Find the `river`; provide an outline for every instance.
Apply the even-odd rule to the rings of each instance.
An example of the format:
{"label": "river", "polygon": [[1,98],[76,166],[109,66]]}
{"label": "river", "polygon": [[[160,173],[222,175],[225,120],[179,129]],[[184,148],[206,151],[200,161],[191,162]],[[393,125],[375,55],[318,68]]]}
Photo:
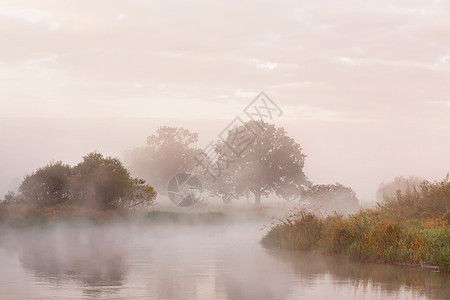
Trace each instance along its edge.
{"label": "river", "polygon": [[432,299],[450,299],[450,276],[432,270],[368,263],[360,263],[345,259],[303,252],[292,252],[267,250],[260,246],[259,241],[264,232],[264,223],[247,221],[220,225],[184,225],[117,224],[105,226],[67,225],[21,230],[2,230],[0,236],[0,299],[229,299]]}

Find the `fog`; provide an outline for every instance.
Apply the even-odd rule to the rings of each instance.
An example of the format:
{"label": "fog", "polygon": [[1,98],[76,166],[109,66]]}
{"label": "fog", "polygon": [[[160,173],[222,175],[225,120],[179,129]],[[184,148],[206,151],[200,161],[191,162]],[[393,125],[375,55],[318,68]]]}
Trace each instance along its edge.
{"label": "fog", "polygon": [[16,187],[24,174],[52,160],[74,162],[82,155],[95,149],[108,155],[122,157],[124,151],[143,144],[158,126],[182,126],[200,134],[200,147],[204,147],[234,119],[260,91],[265,91],[282,109],[284,114],[274,122],[285,127],[307,154],[305,173],[314,183],[332,183],[338,181],[353,188],[362,201],[373,201],[379,184],[398,176],[414,176],[435,180],[443,178],[448,171],[450,142],[449,61],[448,16],[450,9],[447,1],[374,1],[370,3],[354,0],[343,6],[330,1],[236,2],[225,4],[219,1],[184,4],[172,2],[114,1],[79,2],[25,1],[3,1],[0,5],[0,23],[4,33],[0,38],[0,134],[0,194]]}
{"label": "fog", "polygon": [[[16,292],[16,296],[29,297],[40,287],[28,282],[26,276],[29,271],[39,281],[52,280],[56,286],[65,286],[64,298],[93,297],[132,298],[150,294],[156,299],[191,299],[214,298],[215,293],[225,298],[243,297],[247,299],[258,299],[273,295],[287,295],[289,282],[285,276],[271,277],[273,271],[282,273],[288,266],[277,263],[275,259],[263,254],[256,246],[260,236],[253,231],[259,228],[252,223],[242,222],[238,225],[201,227],[165,225],[161,226],[143,226],[139,224],[122,223],[98,227],[90,227],[86,225],[70,226],[63,225],[42,229],[37,228],[26,232],[2,232],[1,254],[3,271],[10,271],[18,262],[27,273],[14,272],[17,276],[21,276],[26,289],[15,292],[14,287],[5,287],[1,289],[0,294],[5,295]],[[248,240],[251,247],[241,241]],[[77,286],[81,286],[81,295],[77,290]],[[54,289],[54,295],[58,295],[58,291]]]}
{"label": "fog", "polygon": [[[450,296],[448,277],[429,271],[355,262],[339,258],[264,249],[259,242],[275,221],[307,206],[309,200],[300,202],[307,189],[323,184],[344,188],[352,197],[342,213],[376,204],[381,199],[380,184],[393,194],[398,186],[388,184],[400,176],[436,181],[444,178],[450,169],[450,2],[437,0],[373,1],[351,0],[345,3],[327,0],[243,1],[125,1],[1,0],[0,9],[0,205],[0,298],[128,299],[139,298],[168,299],[317,299],[444,298]],[[167,193],[153,183],[158,195],[135,176],[148,180],[135,169],[129,159],[133,149],[143,148],[160,126],[182,127],[199,136],[190,154],[223,138],[233,120],[264,121],[286,130],[269,151],[253,151],[274,157],[241,161],[233,176],[248,167],[253,173],[233,177],[225,189],[204,185],[202,199],[194,207],[180,208],[170,201]],[[74,188],[75,166],[90,151],[121,159],[103,168],[96,166],[82,174],[96,184]],[[23,192],[4,198],[8,191],[17,192],[26,175],[56,160],[71,165],[63,175],[49,172],[43,175],[48,181],[36,181],[29,190],[42,188],[31,197]],[[417,232],[436,229],[443,241],[448,225],[448,211],[438,223],[437,218],[407,223],[424,225]],[[103,199],[112,206],[88,205],[83,201],[89,189],[94,202],[101,198],[98,191],[114,191]],[[276,109],[249,104],[263,91]],[[130,195],[150,205],[136,209],[112,204],[130,202]],[[57,205],[47,207],[39,196],[44,193]],[[264,190],[267,177],[278,177],[268,190]],[[291,190],[299,191],[293,201],[283,199]],[[261,183],[256,191],[247,187],[253,182]],[[281,169],[290,175],[271,176]],[[179,172],[197,172],[196,166]],[[165,161],[180,162],[166,154]],[[248,112],[255,107],[259,117]],[[251,165],[256,161],[268,168]],[[262,193],[262,207],[257,205]]]}
{"label": "fog", "polygon": [[[304,172],[313,183],[330,183],[339,182],[353,188],[361,201],[374,203],[379,183],[387,182],[400,175],[407,176],[413,175],[430,180],[441,180],[446,174],[450,167],[448,132],[447,130],[429,130],[426,124],[415,122],[403,123],[391,120],[389,128],[380,128],[380,124],[367,122],[364,126],[356,126],[352,123],[335,123],[331,125],[326,122],[307,120],[291,120],[282,116],[274,123],[279,126],[284,126],[287,131],[302,147],[306,156]],[[107,155],[123,158],[126,151],[134,147],[145,145],[146,137],[155,133],[158,126],[182,126],[199,134],[199,147],[204,148],[211,140],[217,140],[217,135],[227,126],[234,116],[229,113],[229,118],[216,120],[204,119],[195,120],[195,113],[191,114],[192,119],[136,118],[94,119],[62,118],[4,118],[0,120],[0,139],[4,146],[0,148],[0,194],[4,195],[8,190],[16,190],[25,175],[51,161],[61,160],[70,164],[78,163],[80,157],[90,151],[96,150]],[[235,111],[235,116],[242,116],[242,109],[252,98],[241,100],[242,108]],[[388,127],[389,123],[384,123],[382,127]]]}
{"label": "fog", "polygon": [[381,297],[411,297],[421,299],[445,296],[445,277],[419,270],[410,270],[406,272],[400,268],[362,264],[336,258],[319,256],[307,253],[299,256],[292,253],[274,252],[262,249],[257,242],[266,229],[261,221],[251,221],[242,219],[226,225],[162,225],[145,226],[141,223],[118,223],[93,227],[86,224],[56,225],[44,228],[36,228],[25,231],[1,230],[0,261],[2,268],[0,275],[0,294],[5,298],[34,298],[53,297],[69,299],[131,299],[143,297],[155,299],[288,299],[332,297],[336,299],[362,298],[375,300]]}

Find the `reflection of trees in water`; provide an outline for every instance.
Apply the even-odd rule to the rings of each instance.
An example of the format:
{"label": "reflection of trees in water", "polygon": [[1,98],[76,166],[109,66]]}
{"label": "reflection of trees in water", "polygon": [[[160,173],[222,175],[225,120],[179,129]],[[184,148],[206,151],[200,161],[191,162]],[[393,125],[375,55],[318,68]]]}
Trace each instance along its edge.
{"label": "reflection of trees in water", "polygon": [[[206,251],[199,242],[196,237],[189,235],[188,231],[184,231],[184,235],[176,233],[180,228],[170,226],[166,228],[158,228],[160,235],[152,237],[152,242],[143,240],[139,247],[145,250],[146,254],[139,255],[147,260],[143,266],[143,271],[146,275],[146,281],[147,287],[152,295],[157,299],[198,299],[203,278],[202,273],[205,261],[205,257],[201,254]],[[148,236],[154,233],[147,234]]]}
{"label": "reflection of trees in water", "polygon": [[290,266],[287,264],[280,264],[280,261],[270,256],[266,255],[258,249],[241,249],[237,248],[222,254],[216,264],[216,291],[220,293],[223,291],[227,298],[231,300],[238,299],[246,300],[261,299],[285,299],[290,295],[291,291],[292,278],[289,275]]}
{"label": "reflection of trees in water", "polygon": [[426,296],[432,298],[446,298],[450,296],[449,275],[436,272],[432,270],[427,270],[416,268],[383,264],[369,263],[360,263],[346,258],[329,256],[305,252],[279,251],[272,251],[273,255],[291,263],[294,268],[296,275],[300,277],[302,282],[314,284],[316,278],[327,274],[331,275],[336,283],[351,284],[356,287],[362,287],[368,289],[378,290],[391,295],[396,295],[401,293],[403,289],[410,289],[418,295]]}
{"label": "reflection of trees in water", "polygon": [[249,239],[255,233],[254,228],[238,224],[239,227],[191,228],[172,226],[154,226],[136,229],[119,225],[71,228],[61,227],[12,232],[4,235],[0,232],[0,247],[15,253],[20,253],[20,261],[23,267],[32,272],[36,279],[46,286],[67,288],[67,283],[81,287],[85,298],[113,298],[125,295],[151,295],[157,299],[213,299],[219,295],[226,299],[285,299],[304,289],[315,292],[323,287],[332,288],[339,285],[354,287],[370,298],[374,295],[379,298],[393,298],[403,296],[411,290],[417,295],[445,298],[450,295],[448,284],[450,277],[426,270],[385,265],[357,263],[349,260],[301,252],[268,251],[260,248],[255,240]]}
{"label": "reflection of trees in water", "polygon": [[176,270],[171,268],[167,269],[162,264],[158,270],[160,273],[156,280],[154,288],[157,299],[196,299],[197,277],[192,274],[193,270]]}
{"label": "reflection of trees in water", "polygon": [[35,231],[22,237],[20,241],[20,260],[24,268],[33,271],[37,279],[57,283],[67,280],[74,280],[82,285],[85,294],[93,295],[100,294],[104,291],[115,292],[111,287],[120,287],[125,276],[126,266],[126,257],[124,237],[119,237],[108,228],[79,228],[58,228]]}
{"label": "reflection of trees in water", "polygon": [[[163,228],[155,228],[143,235],[142,241],[138,242],[134,250],[133,254],[143,259],[140,263],[145,278],[148,291],[156,299],[213,299],[217,298],[250,300],[257,299],[283,299],[290,293],[291,272],[286,272],[285,268],[288,264],[282,263],[277,259],[264,254],[257,244],[249,248],[248,234],[254,234],[253,228],[247,229],[240,226],[238,230],[224,227],[194,227],[190,228],[176,226]],[[146,250],[141,254],[137,248]]]}

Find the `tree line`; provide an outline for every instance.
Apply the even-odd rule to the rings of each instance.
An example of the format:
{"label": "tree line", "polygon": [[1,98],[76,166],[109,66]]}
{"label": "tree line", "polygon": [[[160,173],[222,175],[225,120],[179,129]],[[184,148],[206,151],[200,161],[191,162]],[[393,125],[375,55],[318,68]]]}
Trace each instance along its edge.
{"label": "tree line", "polygon": [[83,157],[82,161],[73,167],[60,161],[50,163],[26,176],[20,185],[18,195],[10,191],[5,197],[6,202],[21,202],[32,203],[42,207],[51,206],[59,204],[72,204],[104,210],[108,209],[129,208],[134,206],[151,204],[156,198],[156,190],[142,179],[132,177],[119,158],[105,157],[101,153],[93,152]]}
{"label": "tree line", "polygon": [[[293,138],[289,136],[285,129],[262,121],[249,121],[228,132],[226,138],[216,140],[208,150],[197,147],[198,134],[183,128],[163,126],[157,129],[156,133],[147,138],[147,142],[144,146],[133,148],[126,153],[125,160],[133,173],[152,183],[159,194],[166,194],[167,184],[174,175],[184,172],[194,174],[199,178],[210,196],[221,197],[224,203],[230,203],[242,197],[252,197],[256,205],[260,205],[263,196],[274,195],[289,201],[296,200],[308,201],[324,209],[351,210],[356,211],[359,207],[359,202],[353,190],[339,183],[333,184],[313,184],[304,173],[305,155],[301,146]],[[232,148],[237,142],[245,145],[245,141],[251,141],[244,150]],[[199,165],[199,157],[207,163]],[[235,133],[240,133],[238,138]]]}
{"label": "tree line", "polygon": [[106,157],[94,151],[83,157],[81,162],[73,167],[60,161],[51,163],[26,176],[20,186],[18,194],[10,192],[4,197],[7,202],[21,201],[33,203],[39,206],[49,206],[61,203],[70,203],[103,209],[110,209],[153,204],[157,194],[167,195],[167,185],[173,176],[184,172],[193,174],[200,179],[209,196],[220,197],[224,203],[231,203],[243,197],[253,197],[256,205],[260,205],[262,197],[273,195],[288,200],[297,200],[308,201],[325,209],[337,209],[342,208],[355,210],[360,206],[353,190],[340,184],[313,184],[304,173],[305,155],[300,145],[283,128],[261,121],[250,121],[229,131],[226,136],[212,143],[208,151],[198,147],[198,134],[184,128],[163,126],[157,129],[156,133],[148,137],[145,145],[131,149],[125,155],[125,166],[118,158]]}

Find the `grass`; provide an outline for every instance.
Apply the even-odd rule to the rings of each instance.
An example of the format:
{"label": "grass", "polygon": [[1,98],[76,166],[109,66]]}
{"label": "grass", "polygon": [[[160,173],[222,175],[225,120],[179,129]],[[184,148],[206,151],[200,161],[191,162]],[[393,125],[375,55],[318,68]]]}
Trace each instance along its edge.
{"label": "grass", "polygon": [[0,203],[0,225],[14,227],[24,227],[49,224],[59,222],[84,221],[100,224],[115,219],[124,218],[126,215],[125,211],[121,210],[101,210],[83,207],[75,205],[65,204],[60,204],[49,207],[38,207],[34,205],[25,203]]}
{"label": "grass", "polygon": [[182,212],[160,211],[130,210],[124,209],[106,210],[102,210],[67,204],[61,204],[48,207],[38,207],[32,204],[20,203],[0,203],[0,226],[21,227],[37,226],[63,222],[85,222],[99,224],[115,221],[126,220],[130,221],[134,220],[147,222],[152,224],[157,223],[170,223],[187,225],[204,224],[221,224],[227,221],[229,216],[222,212],[215,212],[211,211],[205,212]]}
{"label": "grass", "polygon": [[282,220],[273,226],[262,240],[262,244],[266,247],[297,250],[312,250],[327,254],[345,255],[363,261],[374,261],[414,265],[425,265],[438,266],[442,271],[450,272],[450,229],[449,225],[450,195],[450,184],[447,178],[441,182],[431,183],[425,182],[419,190],[409,191],[404,194],[399,193],[394,197],[385,199],[384,203],[373,209],[362,210],[355,214],[346,217],[336,214],[324,217],[313,212],[301,211]]}
{"label": "grass", "polygon": [[202,224],[206,224],[210,225],[215,224],[221,224],[227,221],[227,215],[222,212],[217,212],[209,211],[211,212],[189,213],[185,213],[165,211],[153,211],[148,213],[146,219],[151,222],[162,223],[174,223],[186,225]]}

